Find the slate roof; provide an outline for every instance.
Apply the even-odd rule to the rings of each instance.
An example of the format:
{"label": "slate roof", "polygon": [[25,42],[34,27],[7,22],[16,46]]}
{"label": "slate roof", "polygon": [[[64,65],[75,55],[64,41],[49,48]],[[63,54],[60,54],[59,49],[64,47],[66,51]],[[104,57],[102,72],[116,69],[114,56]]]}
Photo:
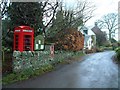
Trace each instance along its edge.
{"label": "slate roof", "polygon": [[99,34],[103,33],[97,25],[95,22],[95,26],[91,29],[96,35]]}

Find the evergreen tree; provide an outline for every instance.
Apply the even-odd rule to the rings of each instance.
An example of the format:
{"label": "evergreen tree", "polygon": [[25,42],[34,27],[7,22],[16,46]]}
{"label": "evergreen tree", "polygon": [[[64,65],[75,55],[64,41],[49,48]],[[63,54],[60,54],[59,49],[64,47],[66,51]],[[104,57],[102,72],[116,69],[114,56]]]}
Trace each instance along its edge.
{"label": "evergreen tree", "polygon": [[13,30],[14,28],[15,27],[21,25],[27,25],[32,27],[32,29],[33,27],[35,31],[35,35],[37,35],[37,30],[43,27],[43,23],[42,21],[43,17],[43,13],[42,13],[43,11],[41,7],[42,5],[42,3],[34,2],[13,2],[11,3],[10,4],[10,5],[7,10],[7,14],[8,18],[12,21],[10,22],[11,24],[10,29]]}

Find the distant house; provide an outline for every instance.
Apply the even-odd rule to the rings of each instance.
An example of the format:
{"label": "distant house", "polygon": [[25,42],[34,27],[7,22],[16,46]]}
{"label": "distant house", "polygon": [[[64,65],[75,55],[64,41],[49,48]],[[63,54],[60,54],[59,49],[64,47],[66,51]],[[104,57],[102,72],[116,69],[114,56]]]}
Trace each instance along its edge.
{"label": "distant house", "polygon": [[96,36],[94,32],[90,29],[88,31],[88,28],[84,26],[80,27],[82,28],[79,27],[78,29],[84,36],[84,49],[89,49],[90,50],[96,46]]}
{"label": "distant house", "polygon": [[95,22],[95,26],[91,29],[96,35],[103,34],[103,33],[97,25],[97,22]]}
{"label": "distant house", "polygon": [[98,27],[97,22],[95,22],[95,26],[91,29],[95,34],[97,39],[96,40],[97,45],[100,46],[105,45],[108,41],[107,40],[107,36],[105,32],[101,31],[102,30]]}

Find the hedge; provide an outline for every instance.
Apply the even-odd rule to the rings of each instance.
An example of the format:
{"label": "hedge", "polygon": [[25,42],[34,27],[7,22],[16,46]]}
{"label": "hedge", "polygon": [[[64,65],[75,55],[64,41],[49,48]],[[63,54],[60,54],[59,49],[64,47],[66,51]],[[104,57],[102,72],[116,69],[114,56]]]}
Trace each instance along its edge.
{"label": "hedge", "polygon": [[120,47],[119,47],[118,48],[117,47],[115,51],[116,51],[117,58],[119,62],[120,60]]}

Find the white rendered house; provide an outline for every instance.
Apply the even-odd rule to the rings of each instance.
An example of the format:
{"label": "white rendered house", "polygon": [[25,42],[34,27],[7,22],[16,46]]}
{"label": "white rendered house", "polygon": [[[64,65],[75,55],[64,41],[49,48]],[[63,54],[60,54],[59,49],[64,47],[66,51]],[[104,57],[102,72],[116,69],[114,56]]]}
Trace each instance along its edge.
{"label": "white rendered house", "polygon": [[96,47],[96,36],[92,30],[90,28],[88,31],[88,28],[84,26],[80,27],[82,28],[79,27],[78,29],[84,36],[84,49],[88,49],[91,50],[91,49]]}

